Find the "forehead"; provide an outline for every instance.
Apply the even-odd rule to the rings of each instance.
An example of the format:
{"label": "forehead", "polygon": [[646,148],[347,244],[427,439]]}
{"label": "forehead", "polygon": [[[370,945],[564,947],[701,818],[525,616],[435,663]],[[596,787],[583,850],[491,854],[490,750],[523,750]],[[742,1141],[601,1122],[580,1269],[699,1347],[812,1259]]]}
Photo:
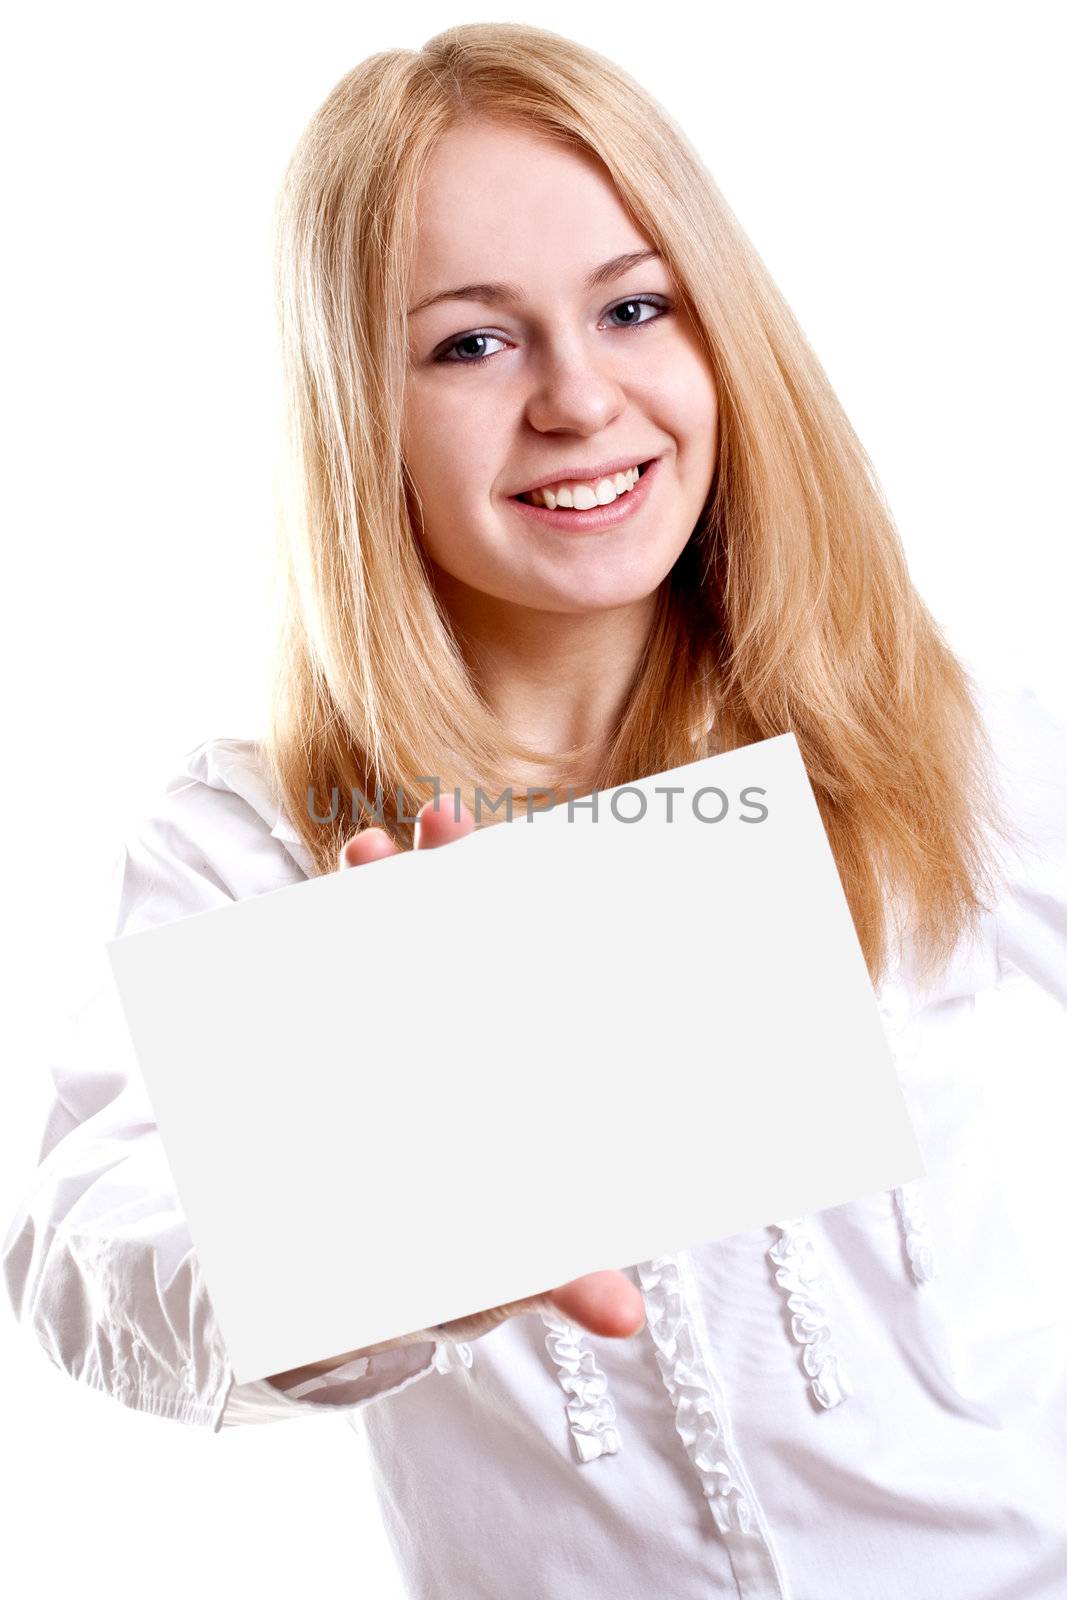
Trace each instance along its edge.
{"label": "forehead", "polygon": [[456,125],[442,138],[424,169],[416,200],[417,236],[412,290],[416,296],[476,277],[501,277],[532,284],[542,273],[578,276],[591,263],[650,243],[627,214],[608,171],[592,153],[573,149],[539,131],[483,120]]}

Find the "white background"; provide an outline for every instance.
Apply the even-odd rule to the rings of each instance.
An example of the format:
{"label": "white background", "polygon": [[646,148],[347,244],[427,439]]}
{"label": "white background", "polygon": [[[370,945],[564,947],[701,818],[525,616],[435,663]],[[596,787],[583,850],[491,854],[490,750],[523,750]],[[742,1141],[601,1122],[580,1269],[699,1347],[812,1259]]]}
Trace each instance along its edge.
{"label": "white background", "polygon": [[[439,29],[467,20],[531,20],[602,50],[643,82],[691,137],[813,342],[886,487],[916,583],[956,649],[1004,683],[1027,682],[1067,713],[1062,607],[1064,380],[1061,15],[1055,5],[703,4],[696,25],[666,7],[542,3],[535,11],[409,4],[382,25],[351,4],[187,3],[179,7],[116,5],[26,7],[8,28],[0,106],[8,242],[3,258],[6,583],[3,587],[7,940],[3,1102],[0,1108],[0,1229],[30,1180],[49,1096],[40,1026],[63,1000],[63,970],[97,931],[95,898],[120,840],[190,748],[205,738],[261,731],[269,650],[273,377],[269,212],[285,161],[309,116],[344,72],[377,49],[418,46]],[[62,1376],[22,1337],[0,1302],[0,1357],[7,1380],[3,1456],[19,1484],[4,1556],[31,1569],[18,1591],[40,1597],[228,1594],[400,1597],[358,1439],[339,1419],[309,1419],[211,1434],[131,1412]]]}

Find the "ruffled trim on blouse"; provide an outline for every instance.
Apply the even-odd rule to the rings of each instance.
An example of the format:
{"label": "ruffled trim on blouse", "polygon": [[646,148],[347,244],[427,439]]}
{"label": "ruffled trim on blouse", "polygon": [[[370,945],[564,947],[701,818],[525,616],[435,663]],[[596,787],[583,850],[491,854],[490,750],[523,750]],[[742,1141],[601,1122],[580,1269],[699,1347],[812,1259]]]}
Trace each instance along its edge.
{"label": "ruffled trim on blouse", "polygon": [[636,1267],[644,1297],[647,1323],[665,1387],[671,1399],[677,1432],[699,1477],[703,1493],[730,1560],[738,1595],[760,1596],[760,1600],[786,1600],[789,1591],[764,1516],[733,1445],[727,1405],[709,1347],[702,1341],[696,1286],[692,1283],[685,1252],[677,1256],[660,1256]]}
{"label": "ruffled trim on blouse", "polygon": [[686,1300],[678,1257],[663,1255],[637,1267],[645,1302],[647,1325],[655,1346],[657,1362],[674,1407],[677,1431],[700,1478],[706,1499],[720,1533],[749,1533],[753,1525],[753,1507],[744,1489],[740,1469],[733,1457],[724,1398],[698,1344]]}
{"label": "ruffled trim on blouse", "polygon": [[469,1343],[454,1343],[438,1341],[433,1361],[435,1369],[442,1374],[464,1367],[469,1369],[472,1365],[473,1357]]}
{"label": "ruffled trim on blouse", "polygon": [[[802,1349],[802,1364],[817,1404],[828,1410],[854,1394],[853,1384],[834,1345],[827,1308],[826,1286],[819,1262],[819,1253],[808,1216],[800,1216],[776,1222],[779,1236],[767,1251],[777,1284],[786,1291],[792,1337]],[[934,1252],[918,1179],[892,1190],[911,1280],[916,1287],[934,1278]],[[909,1018],[906,996],[886,988],[878,997],[878,1008],[898,1078],[902,1079],[900,1035]]]}
{"label": "ruffled trim on blouse", "polygon": [[558,1379],[563,1390],[571,1396],[566,1405],[577,1462],[584,1464],[605,1455],[616,1454],[621,1448],[621,1440],[615,1424],[616,1416],[614,1405],[607,1391],[607,1378],[597,1363],[594,1352],[586,1346],[584,1330],[563,1317],[541,1312],[542,1321],[549,1330],[545,1343],[556,1366]]}
{"label": "ruffled trim on blouse", "polygon": [[851,1381],[834,1347],[824,1300],[825,1288],[818,1264],[818,1256],[806,1216],[776,1222],[780,1237],[766,1252],[774,1265],[776,1282],[786,1291],[792,1337],[801,1346],[803,1367],[809,1379],[811,1391],[819,1405],[828,1409],[841,1403],[854,1392]]}
{"label": "ruffled trim on blouse", "polygon": [[904,1247],[913,1281],[917,1286],[932,1280],[935,1275],[935,1262],[929,1225],[916,1180],[897,1188],[893,1191],[902,1230]]}

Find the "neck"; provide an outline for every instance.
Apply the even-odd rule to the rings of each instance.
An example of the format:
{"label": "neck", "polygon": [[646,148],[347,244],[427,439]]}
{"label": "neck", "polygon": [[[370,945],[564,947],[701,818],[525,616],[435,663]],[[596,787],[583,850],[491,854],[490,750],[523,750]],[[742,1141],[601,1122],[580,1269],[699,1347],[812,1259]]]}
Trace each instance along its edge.
{"label": "neck", "polygon": [[[656,592],[631,605],[584,614],[546,612],[519,606],[480,594],[437,572],[437,594],[448,613],[471,672],[484,699],[512,736],[560,758],[586,746],[582,763],[590,782],[610,743],[632,687],[655,618],[658,598]],[[532,763],[515,777],[527,785],[547,781],[551,776],[548,764]]]}

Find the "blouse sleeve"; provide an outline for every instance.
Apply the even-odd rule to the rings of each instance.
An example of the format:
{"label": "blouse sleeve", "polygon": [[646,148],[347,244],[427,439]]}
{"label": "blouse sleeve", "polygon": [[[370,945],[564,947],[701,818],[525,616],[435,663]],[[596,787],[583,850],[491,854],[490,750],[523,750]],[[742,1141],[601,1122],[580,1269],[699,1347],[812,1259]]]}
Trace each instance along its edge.
{"label": "blouse sleeve", "polygon": [[1022,831],[1009,853],[1003,893],[997,909],[997,959],[1002,978],[1023,973],[1067,1008],[1067,717],[1029,687],[1003,693],[992,706],[990,724],[1011,821]]}
{"label": "blouse sleeve", "polygon": [[[16,1317],[60,1370],[131,1408],[218,1431],[227,1426],[359,1408],[435,1371],[436,1340],[427,1338],[353,1361],[284,1392],[266,1380],[235,1383],[111,977],[102,938],[99,951],[88,953],[80,993],[54,1026],[48,1055],[55,1090],[35,1173],[2,1246],[5,1283]],[[277,854],[266,825],[238,795],[196,782],[170,787],[166,801],[124,846],[115,867],[105,938],[118,937],[234,900],[227,867],[256,853],[263,891],[277,886]]]}

